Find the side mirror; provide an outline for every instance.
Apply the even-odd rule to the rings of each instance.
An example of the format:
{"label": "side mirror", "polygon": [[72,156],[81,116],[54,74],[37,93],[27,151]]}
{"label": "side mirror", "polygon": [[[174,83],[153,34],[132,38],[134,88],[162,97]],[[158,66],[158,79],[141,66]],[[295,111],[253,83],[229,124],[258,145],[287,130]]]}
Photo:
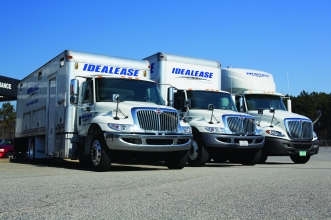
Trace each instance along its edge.
{"label": "side mirror", "polygon": [[275,109],[273,108],[271,108],[269,109],[270,113],[275,113]]}
{"label": "side mirror", "polygon": [[319,110],[317,112],[317,119],[312,123],[314,124],[319,120],[322,114],[322,112],[323,111]]}
{"label": "side mirror", "polygon": [[190,108],[191,106],[191,100],[190,99],[186,99],[185,102],[185,106],[183,107],[187,107]]}
{"label": "side mirror", "polygon": [[263,109],[261,108],[259,109],[258,110],[258,114],[262,114],[261,115],[263,114]]}
{"label": "side mirror", "polygon": [[244,103],[244,99],[245,98],[241,97],[239,99],[239,107],[240,107],[239,111],[241,112],[245,112]]}
{"label": "side mirror", "polygon": [[169,87],[168,90],[167,94],[167,98],[168,106],[174,107],[174,97],[175,89],[177,88],[173,87]]}
{"label": "side mirror", "polygon": [[120,100],[120,95],[118,94],[113,94],[112,99],[113,102],[119,102]]}
{"label": "side mirror", "polygon": [[78,104],[78,100],[79,86],[79,81],[76,79],[72,79],[70,82],[70,104]]}

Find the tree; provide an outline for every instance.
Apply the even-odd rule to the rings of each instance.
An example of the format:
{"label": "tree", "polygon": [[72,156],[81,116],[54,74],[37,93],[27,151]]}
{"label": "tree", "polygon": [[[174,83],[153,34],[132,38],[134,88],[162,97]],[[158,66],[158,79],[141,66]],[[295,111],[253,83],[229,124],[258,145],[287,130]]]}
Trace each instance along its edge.
{"label": "tree", "polygon": [[1,108],[0,111],[0,135],[2,139],[11,138],[13,138],[15,133],[15,125],[16,113],[13,105],[12,105],[8,102],[4,102],[6,103],[3,103]]}
{"label": "tree", "polygon": [[318,136],[320,140],[331,140],[331,94],[313,92],[309,94],[303,90],[298,97],[291,97],[292,103],[292,111],[301,115],[303,115],[309,118],[314,122],[317,117],[317,111],[320,110],[322,111],[322,116],[314,126],[314,129]]}

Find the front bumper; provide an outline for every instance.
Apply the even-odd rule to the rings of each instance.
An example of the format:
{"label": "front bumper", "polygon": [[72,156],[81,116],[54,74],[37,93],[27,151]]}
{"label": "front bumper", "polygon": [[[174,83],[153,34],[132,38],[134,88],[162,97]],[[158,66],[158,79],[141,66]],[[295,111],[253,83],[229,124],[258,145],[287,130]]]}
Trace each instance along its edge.
{"label": "front bumper", "polygon": [[202,133],[202,138],[204,142],[207,147],[211,147],[225,149],[261,149],[264,145],[264,136],[243,136],[225,135],[209,133]]}
{"label": "front bumper", "polygon": [[266,137],[265,141],[265,145],[262,152],[269,156],[288,156],[299,155],[301,151],[305,151],[307,156],[314,155],[312,154],[317,154],[319,150],[319,142],[318,140],[312,141],[293,141],[277,138]]}
{"label": "front bumper", "polygon": [[140,151],[145,152],[163,152],[182,151],[191,149],[192,135],[190,134],[185,134],[181,135],[177,134],[162,135],[156,134],[133,134],[113,133],[105,132],[104,135],[106,143],[109,149],[116,150]]}

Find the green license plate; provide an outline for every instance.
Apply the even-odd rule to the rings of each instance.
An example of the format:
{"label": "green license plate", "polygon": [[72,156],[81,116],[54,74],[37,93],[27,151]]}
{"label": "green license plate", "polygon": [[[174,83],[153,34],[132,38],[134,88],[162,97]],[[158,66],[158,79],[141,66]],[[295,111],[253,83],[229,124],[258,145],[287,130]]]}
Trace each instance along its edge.
{"label": "green license plate", "polygon": [[299,154],[299,156],[306,156],[306,151],[300,151]]}

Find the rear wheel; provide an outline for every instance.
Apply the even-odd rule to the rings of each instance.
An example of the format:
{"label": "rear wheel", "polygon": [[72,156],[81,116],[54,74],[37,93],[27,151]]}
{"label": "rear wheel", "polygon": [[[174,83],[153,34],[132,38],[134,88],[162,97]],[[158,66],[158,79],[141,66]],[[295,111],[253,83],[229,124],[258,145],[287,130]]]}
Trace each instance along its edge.
{"label": "rear wheel", "polygon": [[291,159],[294,163],[299,164],[304,164],[308,162],[310,158],[310,156],[290,156]]}
{"label": "rear wheel", "polygon": [[111,165],[111,161],[108,155],[108,151],[109,151],[104,140],[104,137],[102,136],[103,135],[99,133],[94,135],[90,149],[90,156],[93,168],[96,171],[102,172],[103,171],[107,171],[109,170]]}
{"label": "rear wheel", "polygon": [[199,166],[204,166],[208,160],[209,156],[209,154],[206,149],[204,145],[202,140],[200,139],[199,134],[194,134],[193,137],[191,149],[190,149],[188,157],[188,163],[189,165],[198,167]]}
{"label": "rear wheel", "polygon": [[166,166],[170,169],[180,169],[184,168],[187,162],[188,158],[188,151],[178,151],[176,152],[172,152],[168,154],[165,160]]}
{"label": "rear wheel", "polygon": [[35,144],[34,140],[31,140],[29,147],[29,158],[32,163],[36,162],[35,161]]}

